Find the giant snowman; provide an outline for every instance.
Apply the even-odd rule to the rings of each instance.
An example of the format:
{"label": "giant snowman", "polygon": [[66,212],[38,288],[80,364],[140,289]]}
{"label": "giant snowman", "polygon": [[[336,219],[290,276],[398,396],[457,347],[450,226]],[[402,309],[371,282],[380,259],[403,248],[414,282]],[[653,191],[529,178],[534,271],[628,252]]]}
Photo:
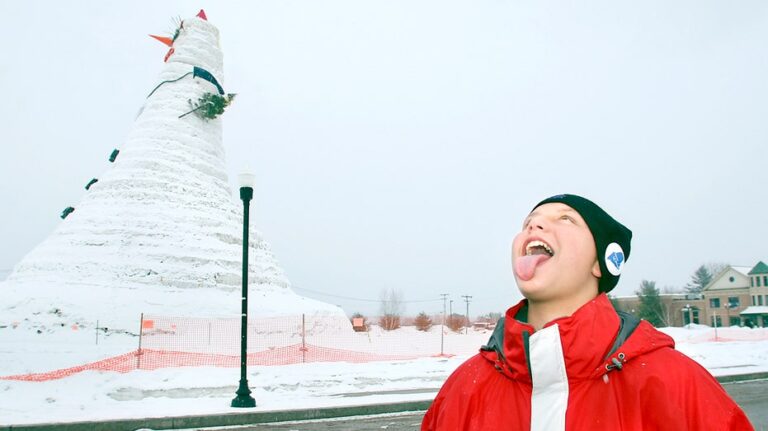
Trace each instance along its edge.
{"label": "giant snowman", "polygon": [[[137,331],[140,313],[195,317],[225,316],[239,313],[241,282],[242,242],[242,204],[229,187],[225,164],[221,118],[205,118],[199,110],[190,114],[205,96],[228,100],[223,91],[223,66],[218,31],[202,13],[181,22],[173,38],[165,38],[170,48],[163,68],[134,125],[109,170],[88,187],[88,192],[44,242],[27,254],[0,287],[2,320],[6,325],[20,326],[48,332],[76,324],[90,326],[100,319],[102,326]],[[332,328],[352,330],[341,308],[296,295],[260,233],[250,230],[249,299],[251,315],[308,314],[315,317],[324,316]]]}

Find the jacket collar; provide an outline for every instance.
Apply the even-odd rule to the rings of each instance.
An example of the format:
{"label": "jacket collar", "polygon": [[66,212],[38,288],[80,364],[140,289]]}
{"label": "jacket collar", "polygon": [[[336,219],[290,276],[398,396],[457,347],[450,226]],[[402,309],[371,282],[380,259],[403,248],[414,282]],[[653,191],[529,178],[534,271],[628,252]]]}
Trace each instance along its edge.
{"label": "jacket collar", "polygon": [[[562,345],[564,361],[569,379],[574,380],[597,377],[615,368],[614,353],[621,354],[621,363],[647,351],[674,345],[671,338],[657,331],[648,322],[642,322],[638,328],[616,352],[611,351],[620,329],[622,321],[605,294],[601,293],[594,299],[586,303],[570,316],[559,318],[546,324],[545,328],[557,325]],[[527,323],[516,320],[518,313],[528,304],[526,299],[509,309],[489,341],[488,345],[483,346],[481,354],[494,363],[497,369],[512,379],[531,382],[528,350],[528,339],[535,333],[535,329]]]}

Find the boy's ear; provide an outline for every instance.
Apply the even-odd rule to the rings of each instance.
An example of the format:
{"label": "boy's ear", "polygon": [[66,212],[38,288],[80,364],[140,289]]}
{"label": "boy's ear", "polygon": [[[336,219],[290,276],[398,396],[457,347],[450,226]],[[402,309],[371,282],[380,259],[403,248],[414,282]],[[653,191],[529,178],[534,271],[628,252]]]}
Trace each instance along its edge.
{"label": "boy's ear", "polygon": [[599,279],[602,276],[600,266],[598,261],[596,260],[593,265],[593,267],[591,271],[594,276]]}

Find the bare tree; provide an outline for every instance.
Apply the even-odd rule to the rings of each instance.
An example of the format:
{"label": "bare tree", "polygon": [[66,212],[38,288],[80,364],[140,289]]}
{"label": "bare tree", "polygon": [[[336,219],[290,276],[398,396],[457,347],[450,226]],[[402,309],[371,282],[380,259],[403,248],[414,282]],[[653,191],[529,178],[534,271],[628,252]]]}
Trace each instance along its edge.
{"label": "bare tree", "polygon": [[399,328],[401,324],[400,320],[404,307],[403,296],[402,292],[393,288],[381,290],[380,297],[381,301],[380,308],[380,326],[386,330],[393,330]]}
{"label": "bare tree", "polygon": [[414,324],[419,331],[428,331],[433,326],[433,322],[431,318],[426,313],[422,311],[416,318],[414,321]]}
{"label": "bare tree", "polygon": [[460,332],[464,328],[464,324],[466,321],[466,316],[454,313],[447,317],[446,322],[446,326],[450,329],[455,332]]}
{"label": "bare tree", "polygon": [[682,288],[668,285],[666,285],[662,287],[661,292],[663,294],[669,294],[684,293],[686,289]]}
{"label": "bare tree", "polygon": [[731,265],[728,264],[723,262],[711,262],[704,265],[712,276],[713,277],[717,276],[719,273]]}

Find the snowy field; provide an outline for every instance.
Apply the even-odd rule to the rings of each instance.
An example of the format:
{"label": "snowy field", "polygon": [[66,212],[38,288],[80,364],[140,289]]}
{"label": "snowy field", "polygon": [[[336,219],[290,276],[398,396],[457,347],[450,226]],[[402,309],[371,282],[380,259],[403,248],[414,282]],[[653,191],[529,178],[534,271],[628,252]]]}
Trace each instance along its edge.
{"label": "snowy field", "polygon": [[[99,371],[87,371],[64,378],[42,382],[0,380],[0,425],[199,414],[230,413],[237,410],[229,407],[239,380],[238,368],[185,367],[123,373]],[[452,357],[427,357],[406,361],[358,363],[311,363],[281,366],[249,366],[248,379],[259,411],[329,407],[431,399],[449,374],[487,340],[490,332],[470,330],[468,334],[445,333],[446,352],[462,352]],[[35,341],[30,343],[30,333],[4,328],[0,330],[0,376],[47,371],[74,366],[122,354],[135,348],[136,338],[121,335],[102,338],[96,346],[93,334],[82,331],[64,336],[60,334],[33,334]],[[676,339],[677,348],[702,364],[715,375],[741,374],[768,370],[768,329],[719,328],[716,342],[713,328],[701,326],[689,328],[668,328],[663,330]],[[439,326],[425,334],[408,327],[389,332],[386,336],[412,346],[419,337],[439,337]]]}

